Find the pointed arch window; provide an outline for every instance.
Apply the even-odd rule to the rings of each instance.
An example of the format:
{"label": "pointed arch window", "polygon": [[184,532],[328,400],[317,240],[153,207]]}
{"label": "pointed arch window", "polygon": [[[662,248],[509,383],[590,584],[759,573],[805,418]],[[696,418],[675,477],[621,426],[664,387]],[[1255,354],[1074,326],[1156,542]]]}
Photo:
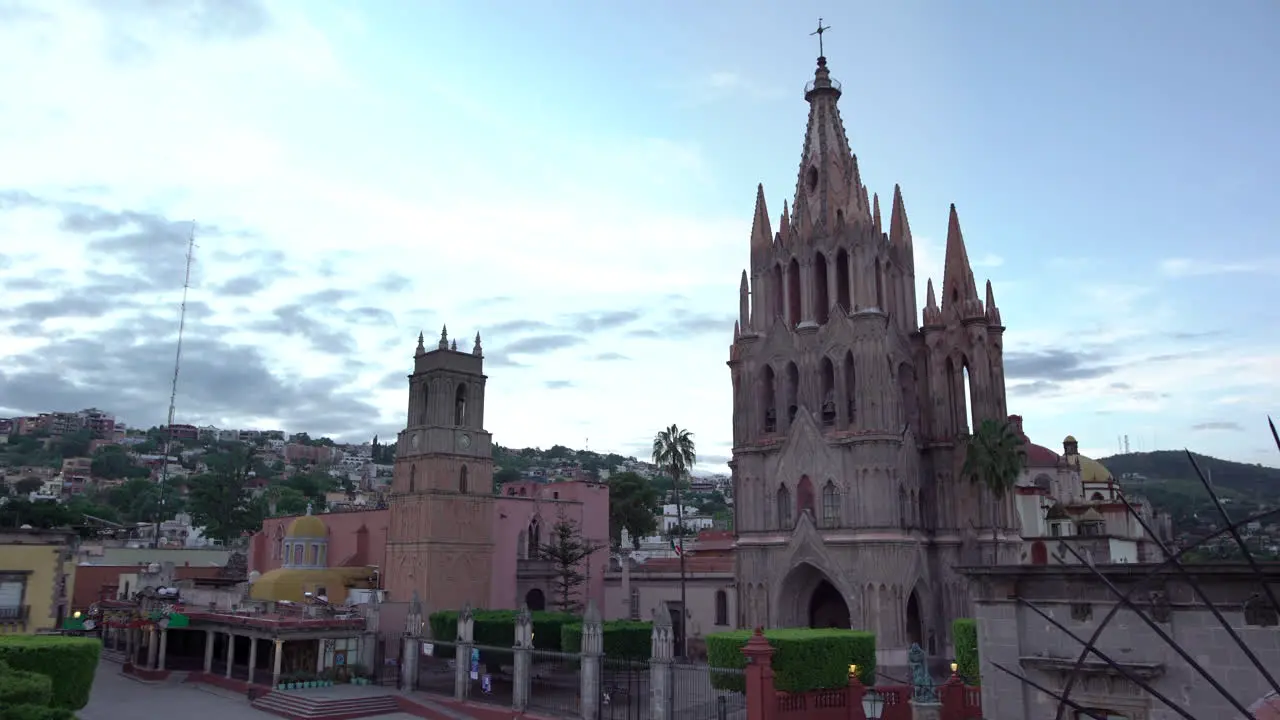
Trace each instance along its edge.
{"label": "pointed arch window", "polygon": [[856,410],[857,382],[853,352],[847,350],[843,365],[845,386],[847,422],[852,427],[856,420]]}
{"label": "pointed arch window", "polygon": [[423,382],[419,387],[419,394],[420,398],[417,416],[417,425],[422,426],[428,424],[428,416],[430,392],[429,391],[429,383]]}
{"label": "pointed arch window", "polygon": [[724,626],[728,626],[728,600],[726,590],[717,590],[715,596],[715,625]]}
{"label": "pointed arch window", "polygon": [[840,523],[840,498],[839,491],[832,480],[828,480],[823,489],[822,494],[822,524],[826,527],[838,527]]}
{"label": "pointed arch window", "polygon": [[535,516],[531,521],[528,529],[529,541],[529,559],[536,559],[540,556],[541,542],[541,531],[539,518]]}
{"label": "pointed arch window", "polygon": [[459,478],[459,492],[464,494],[468,492],[468,469],[467,465],[463,464],[460,469]]}
{"label": "pointed arch window", "polygon": [[798,410],[799,394],[799,374],[797,366],[793,361],[787,365],[787,414],[789,426],[794,420]]}
{"label": "pointed arch window", "polygon": [[777,432],[777,414],[776,409],[777,387],[776,377],[772,366],[765,365],[763,373],[763,379],[761,389],[761,397],[764,416],[763,432],[768,433]]}
{"label": "pointed arch window", "polygon": [[409,476],[408,485],[408,490],[411,494],[416,491],[416,465],[411,465]]}
{"label": "pointed arch window", "polygon": [[792,528],[792,505],[790,491],[784,485],[779,487],[776,496],[777,523],[779,528],[784,530]]}
{"label": "pointed arch window", "polygon": [[802,475],[797,486],[797,494],[798,506],[800,513],[807,513],[812,520],[815,512],[815,502],[813,485],[810,479],[807,475]]}
{"label": "pointed arch window", "polygon": [[820,252],[816,252],[814,257],[813,268],[813,297],[815,308],[816,319],[819,324],[826,324],[828,320],[831,301],[828,285],[828,270],[826,257]]}
{"label": "pointed arch window", "polygon": [[831,427],[835,425],[837,414],[835,399],[835,373],[834,364],[829,357],[823,357],[821,364],[821,391],[822,395],[821,408],[821,423],[823,427]]}
{"label": "pointed arch window", "polygon": [[899,521],[900,529],[906,529],[908,525],[907,519],[908,517],[908,497],[904,488],[900,485],[898,493]]}
{"label": "pointed arch window", "polygon": [[467,423],[467,407],[468,395],[466,383],[459,383],[455,395],[454,424],[458,426],[465,426]]}

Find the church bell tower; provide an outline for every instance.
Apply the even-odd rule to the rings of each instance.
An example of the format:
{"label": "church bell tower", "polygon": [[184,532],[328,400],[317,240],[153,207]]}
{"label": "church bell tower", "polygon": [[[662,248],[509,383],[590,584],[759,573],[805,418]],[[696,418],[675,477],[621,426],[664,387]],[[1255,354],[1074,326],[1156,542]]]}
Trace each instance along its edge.
{"label": "church bell tower", "polygon": [[428,351],[420,334],[414,360],[414,372],[409,377],[409,397],[406,429],[399,434],[392,488],[385,574],[385,586],[393,602],[408,602],[416,593],[431,611],[462,608],[467,602],[478,608],[489,605],[493,554],[492,436],[483,428],[485,383],[481,340],[478,333],[471,351],[461,351],[443,328],[439,342]]}

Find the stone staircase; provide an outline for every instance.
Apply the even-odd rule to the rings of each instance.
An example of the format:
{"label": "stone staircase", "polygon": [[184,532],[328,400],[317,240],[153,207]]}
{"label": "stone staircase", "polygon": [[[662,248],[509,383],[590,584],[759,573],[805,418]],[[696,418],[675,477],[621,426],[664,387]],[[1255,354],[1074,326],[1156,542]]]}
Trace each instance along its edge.
{"label": "stone staircase", "polygon": [[391,694],[344,697],[328,697],[288,691],[272,691],[254,700],[252,706],[260,710],[295,720],[343,720],[398,713],[400,709],[397,697]]}

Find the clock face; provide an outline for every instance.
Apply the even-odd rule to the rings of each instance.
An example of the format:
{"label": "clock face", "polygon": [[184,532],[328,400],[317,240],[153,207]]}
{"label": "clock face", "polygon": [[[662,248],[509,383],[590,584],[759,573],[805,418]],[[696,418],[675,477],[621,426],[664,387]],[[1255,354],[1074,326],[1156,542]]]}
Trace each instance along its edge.
{"label": "clock face", "polygon": [[461,449],[468,449],[471,445],[471,439],[469,435],[465,434],[461,434],[458,439],[458,444]]}

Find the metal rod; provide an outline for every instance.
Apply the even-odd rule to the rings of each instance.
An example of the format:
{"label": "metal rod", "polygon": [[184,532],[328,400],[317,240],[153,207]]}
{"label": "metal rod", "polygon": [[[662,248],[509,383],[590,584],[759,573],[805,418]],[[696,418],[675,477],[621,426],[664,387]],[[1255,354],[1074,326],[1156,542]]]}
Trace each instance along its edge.
{"label": "metal rod", "polygon": [[192,220],[188,243],[180,317],[170,400],[164,437],[164,457],[161,472],[158,507],[154,528],[153,547],[159,547],[161,521],[163,516],[168,477],[169,457],[172,441],[177,391],[183,338],[185,327],[185,319],[195,245],[195,222]]}
{"label": "metal rod", "polygon": [[1245,707],[1175,641],[1094,566],[1092,562],[1087,560],[1068,544],[1062,542],[1061,546],[1067,550],[1080,562],[1090,569],[1094,574],[1119,600],[1123,605],[1129,609],[1190,666],[1200,674],[1215,690],[1244,716],[1248,717],[1251,713]]}
{"label": "metal rod", "polygon": [[[1145,587],[1167,566],[1176,564],[1185,554],[1197,549],[1221,535],[1225,531],[1220,529],[1205,536],[1174,554],[1146,572],[1125,595],[1126,599]],[[1069,697],[1081,668],[1090,653],[1086,648],[1081,652],[1063,689],[1064,697]],[[1095,629],[1090,640],[1091,645],[1096,643],[1123,605],[1117,602],[1112,606],[1103,620]],[[1242,521],[1246,523],[1267,518],[1280,512],[1280,507],[1258,513]],[[1064,705],[1060,704],[1055,715],[1056,720],[1063,720]]]}
{"label": "metal rod", "polygon": [[[1182,578],[1186,581],[1198,598],[1202,602],[1263,677],[1267,680],[1276,694],[1280,696],[1280,687],[1270,672],[1243,640],[1214,604],[1195,577],[1180,563],[1175,563],[1174,566]],[[1168,555],[1168,548],[1155,534],[1125,496],[1122,491],[1117,494],[1130,513],[1138,522],[1142,528],[1157,544],[1164,554]]]}
{"label": "metal rod", "polygon": [[1258,576],[1261,585],[1274,609],[1280,610],[1280,603],[1253,555],[1239,533],[1237,524],[1232,523],[1218,495],[1202,471],[1189,450],[1184,450],[1199,479],[1212,499],[1228,530],[1243,554],[1246,561],[1250,567]]}
{"label": "metal rod", "polygon": [[1034,688],[1058,700],[1076,711],[1096,720],[1107,720],[1107,718],[1096,711],[1082,706],[1063,695],[1056,693],[1020,674],[1006,668],[1002,665],[993,661],[989,661],[992,666]]}
{"label": "metal rod", "polygon": [[1074,634],[1061,623],[1026,599],[1019,597],[1017,601],[1026,606],[1060,630],[1070,638],[1085,646],[1088,651],[1095,655],[1124,677],[1137,685],[1154,697],[1162,702],[1176,713],[1187,720],[1198,720],[1183,709],[1175,702],[1135,675],[1095,647],[1090,646],[1087,642]]}

